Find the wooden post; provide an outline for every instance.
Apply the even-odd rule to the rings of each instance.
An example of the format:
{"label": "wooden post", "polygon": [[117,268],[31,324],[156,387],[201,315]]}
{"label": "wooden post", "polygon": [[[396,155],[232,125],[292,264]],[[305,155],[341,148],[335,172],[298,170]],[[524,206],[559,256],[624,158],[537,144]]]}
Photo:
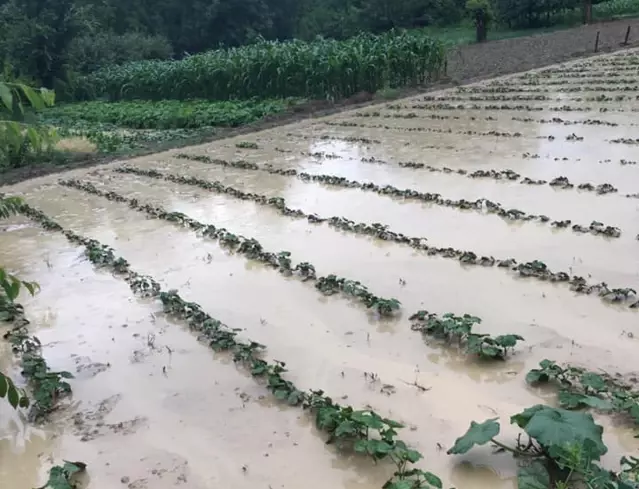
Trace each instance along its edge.
{"label": "wooden post", "polygon": [[595,44],[594,51],[595,53],[598,52],[598,48],[600,35],[600,31],[597,31],[596,39]]}
{"label": "wooden post", "polygon": [[631,27],[629,24],[626,31],[625,38],[623,44],[625,46],[627,46],[629,41],[629,38]]}

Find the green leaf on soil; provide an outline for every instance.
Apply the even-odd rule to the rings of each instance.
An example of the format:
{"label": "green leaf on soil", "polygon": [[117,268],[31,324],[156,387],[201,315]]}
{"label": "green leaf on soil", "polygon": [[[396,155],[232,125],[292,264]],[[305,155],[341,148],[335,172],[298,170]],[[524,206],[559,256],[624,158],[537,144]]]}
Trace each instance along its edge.
{"label": "green leaf on soil", "polygon": [[480,423],[472,421],[467,432],[456,440],[454,446],[448,450],[447,454],[463,454],[469,451],[474,445],[482,445],[492,440],[500,432],[500,426],[496,418],[493,418]]}

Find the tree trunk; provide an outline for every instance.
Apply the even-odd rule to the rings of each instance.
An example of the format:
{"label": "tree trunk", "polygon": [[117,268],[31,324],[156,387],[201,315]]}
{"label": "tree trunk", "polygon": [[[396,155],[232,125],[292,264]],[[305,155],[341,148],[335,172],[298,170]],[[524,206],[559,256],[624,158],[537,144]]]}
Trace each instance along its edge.
{"label": "tree trunk", "polygon": [[487,36],[486,27],[486,20],[484,14],[478,14],[476,18],[476,42],[479,43],[486,41]]}
{"label": "tree trunk", "polygon": [[592,0],[583,0],[583,23],[586,24],[590,24],[592,20]]}

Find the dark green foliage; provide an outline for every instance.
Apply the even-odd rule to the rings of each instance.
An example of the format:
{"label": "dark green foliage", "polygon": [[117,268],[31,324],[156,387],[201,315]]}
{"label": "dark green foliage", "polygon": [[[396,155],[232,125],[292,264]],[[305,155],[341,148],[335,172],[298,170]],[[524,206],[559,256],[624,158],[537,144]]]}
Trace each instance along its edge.
{"label": "dark green foliage", "polygon": [[86,464],[82,462],[74,462],[64,461],[64,466],[53,466],[49,472],[49,477],[45,485],[38,489],[76,489],[77,476],[86,471]]}
{"label": "dark green foliage", "polygon": [[255,122],[266,116],[284,112],[295,100],[235,101],[216,102],[202,101],[174,101],[168,100],[156,102],[135,101],[111,102],[85,102],[59,105],[41,112],[40,116],[43,121],[49,124],[67,126],[90,123],[112,124],[116,126],[137,129],[188,129],[212,126],[235,127]]}
{"label": "dark green foliage", "polygon": [[[147,61],[109,67],[98,71],[77,82],[79,90],[77,97],[107,97],[111,100],[130,99],[156,100],[167,99],[195,99],[220,100],[299,97],[325,99],[341,99],[363,91],[372,93],[387,86],[396,87],[422,84],[436,77],[443,66],[445,54],[442,44],[419,32],[392,32],[377,36],[363,34],[345,41],[318,40],[311,43],[293,41],[285,43],[265,42],[234,49],[218,50],[185,58],[179,61]],[[93,93],[82,93],[89,86]]]}
{"label": "dark green foliage", "polygon": [[514,334],[502,335],[493,338],[487,334],[472,333],[473,326],[481,322],[480,318],[466,314],[458,316],[448,312],[441,317],[423,310],[411,315],[412,329],[445,341],[451,343],[456,343],[468,353],[484,359],[504,359],[509,348],[513,350],[518,341],[524,341],[523,337]]}
{"label": "dark green foliage", "polygon": [[635,424],[639,424],[639,392],[621,380],[603,373],[592,372],[580,367],[568,366],[563,367],[552,361],[546,359],[540,362],[540,368],[531,370],[526,377],[526,381],[532,385],[552,383],[558,388],[558,401],[560,406],[567,409],[593,408],[601,411],[625,413],[631,417]]}
{"label": "dark green foliage", "polygon": [[472,422],[468,431],[456,440],[454,446],[448,450],[448,454],[464,454],[476,445],[482,445],[490,442],[500,450],[511,453],[520,463],[517,480],[519,489],[538,489],[578,487],[587,487],[593,489],[637,489],[635,480],[638,469],[637,459],[623,457],[621,461],[622,469],[619,473],[604,470],[598,463],[600,459],[608,450],[603,441],[603,427],[596,424],[590,414],[574,412],[542,405],[536,405],[512,416],[511,423],[519,426],[528,438],[527,442],[521,442],[521,435],[517,439],[516,447],[509,446],[495,439],[500,430],[499,424],[494,418],[481,423]]}

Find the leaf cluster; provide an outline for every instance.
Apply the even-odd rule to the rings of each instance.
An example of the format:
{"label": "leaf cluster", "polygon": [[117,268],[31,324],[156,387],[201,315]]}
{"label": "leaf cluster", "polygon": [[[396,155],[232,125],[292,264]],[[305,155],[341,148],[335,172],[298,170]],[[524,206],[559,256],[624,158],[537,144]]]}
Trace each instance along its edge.
{"label": "leaf cluster", "polygon": [[463,348],[465,352],[483,359],[505,359],[509,349],[514,349],[518,341],[525,340],[520,335],[510,334],[493,337],[487,334],[472,333],[473,326],[482,322],[480,318],[466,314],[458,316],[448,312],[441,317],[422,309],[409,318],[412,322],[412,329],[452,344],[456,344]]}
{"label": "leaf cluster", "polygon": [[604,373],[596,373],[583,368],[568,365],[562,366],[553,361],[546,359],[540,362],[539,367],[528,372],[526,380],[530,385],[551,384],[558,388],[558,403],[563,408],[572,410],[576,409],[591,408],[606,412],[624,413],[630,416],[636,424],[639,424],[639,393],[629,385]]}

